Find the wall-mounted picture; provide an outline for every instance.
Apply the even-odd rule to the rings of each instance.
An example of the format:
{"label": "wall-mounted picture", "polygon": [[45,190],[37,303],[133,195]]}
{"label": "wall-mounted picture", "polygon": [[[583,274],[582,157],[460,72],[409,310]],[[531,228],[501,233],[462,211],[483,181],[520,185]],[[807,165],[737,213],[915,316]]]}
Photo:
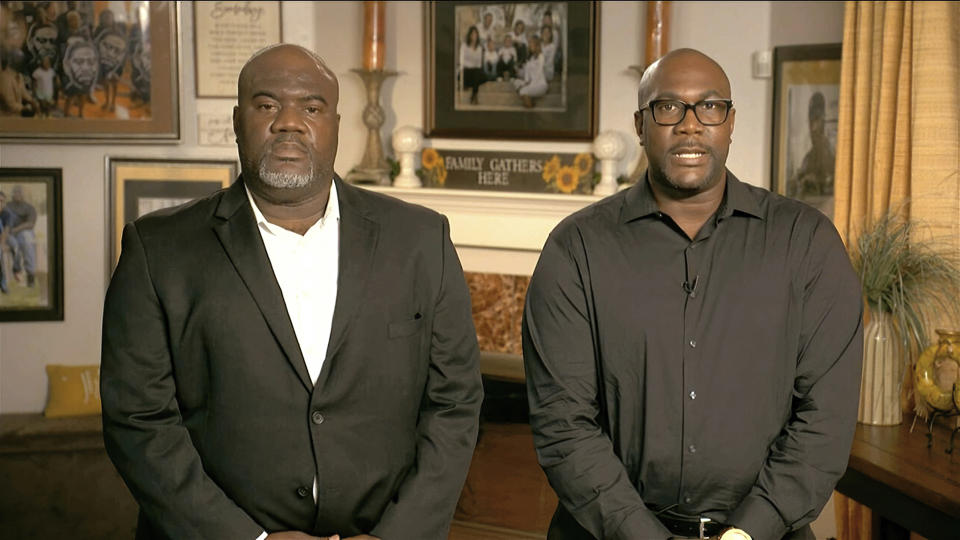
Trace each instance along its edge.
{"label": "wall-mounted picture", "polygon": [[774,51],[774,85],[772,190],[780,194],[806,202],[832,218],[833,214],[835,154],[839,113],[839,95],[841,60],[841,44],[823,44],[819,45],[776,47]]}
{"label": "wall-mounted picture", "polygon": [[24,2],[0,1],[0,56],[3,60],[0,75],[0,137],[25,141],[47,142],[51,139],[64,139],[79,142],[110,140],[178,140],[180,134],[177,32],[178,10],[176,2],[164,1],[109,2],[104,1],[50,2]]}
{"label": "wall-mounted picture", "polygon": [[61,169],[21,168],[0,168],[0,321],[27,321],[64,320],[62,234]]}
{"label": "wall-mounted picture", "polygon": [[281,1],[219,1],[215,2],[193,2],[194,20],[196,97],[237,97],[237,78],[243,65],[252,54],[264,47],[282,41],[281,20]]}
{"label": "wall-mounted picture", "polygon": [[238,167],[236,162],[213,160],[164,160],[107,158],[108,184],[108,231],[109,259],[107,265],[109,277],[120,255],[123,226],[150,212],[184,204],[229,186],[237,176]]}
{"label": "wall-mounted picture", "polygon": [[598,2],[426,2],[425,42],[426,58],[426,135],[431,137],[590,140],[596,135],[598,47]]}

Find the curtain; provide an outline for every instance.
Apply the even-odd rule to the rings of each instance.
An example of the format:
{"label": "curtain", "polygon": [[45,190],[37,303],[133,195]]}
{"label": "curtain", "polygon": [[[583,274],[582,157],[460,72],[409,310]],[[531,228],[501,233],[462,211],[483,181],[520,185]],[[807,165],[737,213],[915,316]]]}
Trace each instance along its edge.
{"label": "curtain", "polygon": [[[925,225],[917,229],[940,240],[944,247],[960,257],[960,2],[847,1],[845,13],[835,180],[835,224],[849,247],[863,224],[892,209],[902,210],[906,216]],[[835,493],[838,540],[871,539],[873,519],[868,508]]]}

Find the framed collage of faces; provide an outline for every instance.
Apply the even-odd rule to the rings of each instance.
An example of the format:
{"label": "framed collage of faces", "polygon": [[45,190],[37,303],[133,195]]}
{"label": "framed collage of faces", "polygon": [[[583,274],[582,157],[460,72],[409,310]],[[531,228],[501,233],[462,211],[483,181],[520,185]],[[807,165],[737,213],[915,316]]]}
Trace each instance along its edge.
{"label": "framed collage of faces", "polygon": [[133,2],[80,1],[76,2],[0,2],[0,52],[4,58],[0,78],[0,138],[27,141],[66,139],[72,142],[94,142],[106,140],[178,141],[180,136],[179,116],[178,3],[170,1]]}
{"label": "framed collage of faces", "polygon": [[426,2],[425,7],[425,87],[425,134],[430,137],[449,137],[515,139],[592,140],[597,131],[598,25],[599,6],[597,2]]}

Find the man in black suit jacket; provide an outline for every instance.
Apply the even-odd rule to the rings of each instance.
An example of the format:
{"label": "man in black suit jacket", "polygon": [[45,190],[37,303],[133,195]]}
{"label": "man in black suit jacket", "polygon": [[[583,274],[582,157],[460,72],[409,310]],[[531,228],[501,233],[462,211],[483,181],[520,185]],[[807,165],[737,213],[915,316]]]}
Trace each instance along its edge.
{"label": "man in black suit jacket", "polygon": [[255,54],[241,72],[234,121],[243,175],[232,187],[182,207],[149,215],[125,226],[120,259],[107,293],[104,315],[101,382],[106,449],[141,506],[137,538],[272,540],[325,537],[440,539],[446,536],[475,445],[482,394],[468,292],[445,218],[435,212],[345,184],[333,172],[339,123],[337,79],[315,54],[293,45],[278,45]]}

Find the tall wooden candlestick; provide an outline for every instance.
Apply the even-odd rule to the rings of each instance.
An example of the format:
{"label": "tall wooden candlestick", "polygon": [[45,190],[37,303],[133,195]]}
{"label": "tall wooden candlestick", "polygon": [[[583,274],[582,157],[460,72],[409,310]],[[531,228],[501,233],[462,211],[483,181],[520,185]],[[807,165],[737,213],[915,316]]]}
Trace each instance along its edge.
{"label": "tall wooden candlestick", "polygon": [[384,69],[385,47],[385,29],[386,25],[385,14],[385,1],[379,0],[373,1],[369,0],[364,2],[364,26],[363,69],[370,71],[379,71]]}
{"label": "tall wooden candlestick", "polygon": [[[670,12],[671,8],[669,0],[653,1],[646,2],[646,44],[643,65],[634,65],[628,66],[638,73],[641,77],[646,68],[669,51]],[[641,149],[638,162],[629,176],[626,185],[635,183],[641,179],[645,173],[648,166],[646,157]]]}

